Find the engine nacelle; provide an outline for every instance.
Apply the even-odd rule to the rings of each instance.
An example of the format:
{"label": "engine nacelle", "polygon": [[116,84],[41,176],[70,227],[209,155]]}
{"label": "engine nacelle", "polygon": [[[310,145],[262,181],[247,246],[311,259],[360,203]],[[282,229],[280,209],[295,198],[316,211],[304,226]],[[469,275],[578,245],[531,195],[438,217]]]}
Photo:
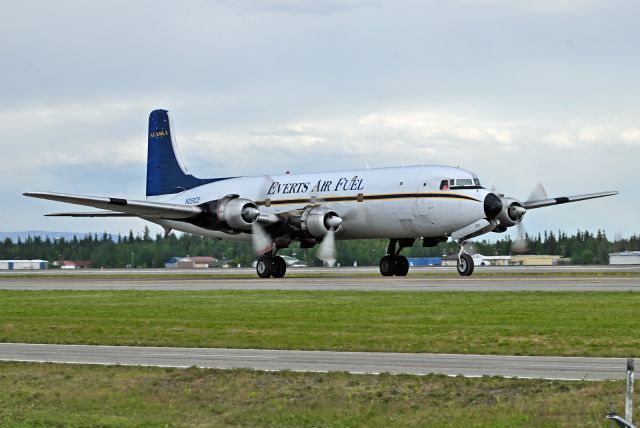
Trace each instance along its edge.
{"label": "engine nacelle", "polygon": [[513,198],[503,197],[501,198],[502,204],[502,209],[496,218],[500,221],[500,227],[511,227],[516,225],[521,222],[526,211],[519,201]]}
{"label": "engine nacelle", "polygon": [[325,207],[320,206],[305,209],[300,218],[300,226],[303,231],[315,238],[323,238],[332,227],[337,233],[341,228],[342,220],[335,211]]}
{"label": "engine nacelle", "polygon": [[247,199],[235,197],[226,197],[220,200],[219,199],[216,209],[216,214],[218,221],[226,223],[231,229],[240,230],[246,230],[251,228],[252,224],[256,221],[259,214],[259,211],[256,205],[253,201]]}
{"label": "engine nacelle", "polygon": [[230,233],[238,233],[239,231],[251,229],[252,225],[257,219],[260,213],[255,203],[248,199],[238,197],[238,195],[229,195],[219,199],[200,205],[204,212],[190,221],[193,224],[211,230],[221,230]]}

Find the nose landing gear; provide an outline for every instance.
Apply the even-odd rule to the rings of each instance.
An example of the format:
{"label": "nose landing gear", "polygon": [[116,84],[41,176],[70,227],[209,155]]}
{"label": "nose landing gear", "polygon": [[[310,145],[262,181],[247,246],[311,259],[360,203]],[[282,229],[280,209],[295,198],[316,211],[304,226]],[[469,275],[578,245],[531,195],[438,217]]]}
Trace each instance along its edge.
{"label": "nose landing gear", "polygon": [[473,259],[470,255],[466,253],[463,246],[466,242],[460,240],[460,251],[458,257],[457,265],[457,269],[458,273],[462,276],[469,276],[473,274],[474,268],[474,264]]}

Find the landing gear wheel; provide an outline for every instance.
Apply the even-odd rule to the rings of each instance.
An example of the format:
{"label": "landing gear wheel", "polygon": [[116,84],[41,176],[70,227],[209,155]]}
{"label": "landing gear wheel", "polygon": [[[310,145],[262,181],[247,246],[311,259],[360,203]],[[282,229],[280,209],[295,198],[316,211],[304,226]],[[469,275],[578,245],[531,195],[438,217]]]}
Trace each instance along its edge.
{"label": "landing gear wheel", "polygon": [[396,266],[396,270],[395,275],[398,276],[406,276],[409,270],[409,263],[406,257],[402,255],[399,255],[395,257]]}
{"label": "landing gear wheel", "polygon": [[393,256],[387,255],[381,259],[380,264],[380,271],[383,276],[392,276],[396,274],[396,263]]}
{"label": "landing gear wheel", "polygon": [[274,257],[273,258],[273,269],[272,276],[275,278],[283,278],[286,272],[286,264],[285,260],[281,257],[280,256],[276,256]]}
{"label": "landing gear wheel", "polygon": [[269,278],[273,273],[274,269],[274,265],[273,258],[268,256],[262,255],[258,260],[256,265],[256,269],[257,273],[260,278]]}
{"label": "landing gear wheel", "polygon": [[469,276],[473,273],[474,269],[474,264],[473,259],[470,255],[466,254],[461,254],[458,260],[457,265],[457,269],[458,273],[462,276]]}

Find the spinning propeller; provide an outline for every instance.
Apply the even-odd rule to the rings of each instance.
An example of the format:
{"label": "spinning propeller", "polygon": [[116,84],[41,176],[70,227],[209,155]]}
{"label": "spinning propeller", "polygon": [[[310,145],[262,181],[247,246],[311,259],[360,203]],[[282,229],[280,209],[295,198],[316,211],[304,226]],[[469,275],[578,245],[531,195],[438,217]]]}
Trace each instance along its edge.
{"label": "spinning propeller", "polygon": [[262,226],[256,220],[252,225],[252,244],[254,251],[257,255],[262,255],[269,252],[273,249],[273,241],[270,235],[266,233]]}
{"label": "spinning propeller", "polygon": [[[259,210],[256,209],[257,213],[251,226],[252,236],[252,245],[256,255],[262,255],[272,250],[274,245],[272,236],[268,234],[260,223],[262,221],[269,223],[268,219],[269,215],[261,214]],[[263,176],[263,181],[258,192],[257,200],[263,203],[266,202],[268,190],[274,182],[273,178],[269,175]]]}
{"label": "spinning propeller", "polygon": [[[529,246],[528,244],[527,233],[522,220],[517,225],[517,235],[516,239],[512,241],[511,250],[514,252],[526,252]],[[532,191],[524,204],[525,205],[530,202],[549,199],[547,193],[544,187],[541,183],[538,183]],[[526,209],[522,207],[515,207],[513,208],[518,211],[515,214],[522,218],[526,212]]]}
{"label": "spinning propeller", "polygon": [[336,261],[335,230],[341,226],[343,219],[336,215],[328,215],[325,218],[324,222],[328,229],[320,245],[316,256],[331,267],[333,267]]}

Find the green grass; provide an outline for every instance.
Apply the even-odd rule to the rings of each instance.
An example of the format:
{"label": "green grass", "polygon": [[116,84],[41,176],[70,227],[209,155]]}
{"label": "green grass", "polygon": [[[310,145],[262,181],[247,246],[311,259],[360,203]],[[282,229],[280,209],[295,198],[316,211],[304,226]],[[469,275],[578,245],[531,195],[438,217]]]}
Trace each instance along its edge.
{"label": "green grass", "polygon": [[473,379],[433,376],[351,375],[343,373],[316,374],[255,372],[244,370],[164,369],[154,368],[79,366],[48,364],[0,363],[0,425],[10,427],[53,426],[83,427],[88,426],[113,427],[164,426],[188,427],[221,426],[248,427],[547,427],[606,427],[604,417],[612,401],[619,413],[623,413],[624,382],[569,382],[491,378]]}
{"label": "green grass", "polygon": [[0,290],[0,342],[56,343],[286,349],[541,355],[639,357],[640,353],[640,293],[624,292],[429,292],[223,291],[16,291]]}

